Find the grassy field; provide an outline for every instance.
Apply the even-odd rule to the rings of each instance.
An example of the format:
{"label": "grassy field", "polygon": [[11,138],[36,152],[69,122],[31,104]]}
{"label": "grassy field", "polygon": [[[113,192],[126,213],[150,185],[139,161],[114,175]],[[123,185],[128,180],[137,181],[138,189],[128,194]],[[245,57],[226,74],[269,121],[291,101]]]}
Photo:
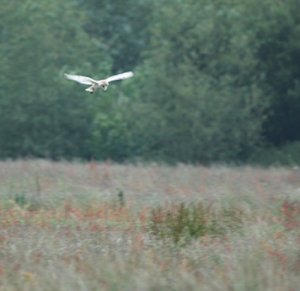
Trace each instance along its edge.
{"label": "grassy field", "polygon": [[181,165],[174,167],[154,165],[119,165],[108,163],[73,163],[36,160],[30,161],[0,162],[0,290],[223,290],[280,290],[298,291],[300,284],[300,171],[296,169],[278,168],[265,169],[246,167],[232,167],[218,166],[208,167]]}

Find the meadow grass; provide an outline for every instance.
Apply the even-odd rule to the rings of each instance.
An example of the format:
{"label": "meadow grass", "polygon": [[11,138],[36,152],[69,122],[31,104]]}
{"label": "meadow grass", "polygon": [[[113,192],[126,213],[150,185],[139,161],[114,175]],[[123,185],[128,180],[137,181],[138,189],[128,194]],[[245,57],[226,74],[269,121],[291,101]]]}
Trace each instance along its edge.
{"label": "meadow grass", "polygon": [[298,169],[212,166],[208,167],[186,165],[170,166],[153,164],[143,165],[121,165],[109,163],[52,162],[43,160],[0,161],[0,290],[240,290],[299,290],[300,282],[300,173]]}

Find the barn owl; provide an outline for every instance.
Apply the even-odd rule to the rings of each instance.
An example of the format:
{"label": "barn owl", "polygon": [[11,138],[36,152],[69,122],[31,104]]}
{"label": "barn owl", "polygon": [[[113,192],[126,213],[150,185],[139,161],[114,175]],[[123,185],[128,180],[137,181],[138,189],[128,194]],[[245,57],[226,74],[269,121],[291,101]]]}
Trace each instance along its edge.
{"label": "barn owl", "polygon": [[89,77],[77,75],[68,74],[64,74],[67,79],[72,80],[85,85],[89,85],[91,87],[89,87],[84,90],[90,93],[94,93],[99,87],[105,91],[108,87],[110,82],[118,80],[128,79],[134,75],[132,72],[126,72],[116,75],[112,76],[102,80],[95,80]]}

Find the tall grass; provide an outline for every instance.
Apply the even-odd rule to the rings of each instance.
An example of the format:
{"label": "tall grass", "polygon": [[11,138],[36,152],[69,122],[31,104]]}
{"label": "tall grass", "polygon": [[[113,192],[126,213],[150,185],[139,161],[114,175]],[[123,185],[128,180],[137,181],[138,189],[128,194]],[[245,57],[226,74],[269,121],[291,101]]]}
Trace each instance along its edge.
{"label": "tall grass", "polygon": [[108,163],[83,163],[51,162],[43,160],[0,162],[0,290],[294,290],[298,290],[300,281],[300,171],[287,168],[274,168],[266,169],[246,167],[230,167],[220,166],[208,167],[181,165],[174,167],[154,165],[120,165]]}

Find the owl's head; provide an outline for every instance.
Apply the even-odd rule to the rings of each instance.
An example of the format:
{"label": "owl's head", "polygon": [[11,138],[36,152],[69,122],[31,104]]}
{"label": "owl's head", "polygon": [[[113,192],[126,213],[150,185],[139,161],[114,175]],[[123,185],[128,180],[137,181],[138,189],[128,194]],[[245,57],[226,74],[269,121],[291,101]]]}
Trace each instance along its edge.
{"label": "owl's head", "polygon": [[100,84],[100,86],[105,92],[107,89],[109,84],[106,80],[102,80]]}

